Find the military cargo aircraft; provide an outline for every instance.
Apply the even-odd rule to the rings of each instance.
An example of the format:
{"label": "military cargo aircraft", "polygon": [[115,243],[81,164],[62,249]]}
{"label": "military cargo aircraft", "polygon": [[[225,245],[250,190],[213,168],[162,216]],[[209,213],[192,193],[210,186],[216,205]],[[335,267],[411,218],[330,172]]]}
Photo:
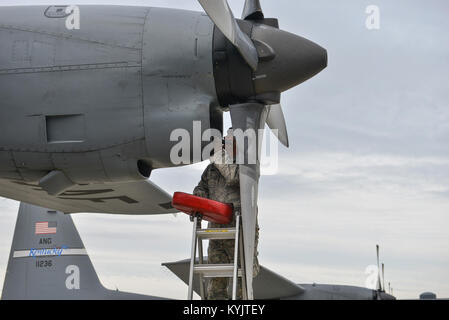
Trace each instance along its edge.
{"label": "military cargo aircraft", "polygon": [[[264,129],[266,122],[284,145],[289,146],[287,130],[280,102],[282,93],[313,77],[327,67],[327,51],[309,40],[279,29],[279,20],[265,17],[259,0],[246,0],[242,19],[236,19],[226,0],[199,0],[206,13],[171,9],[122,6],[78,6],[82,21],[80,28],[67,28],[66,22],[72,13],[69,6],[22,6],[0,7],[0,196],[68,213],[84,212],[120,214],[159,214],[176,212],[170,205],[171,197],[149,180],[153,170],[177,166],[171,159],[171,151],[176,142],[171,139],[172,131],[182,128],[194,135],[193,122],[201,123],[200,136],[211,128],[223,132],[223,112],[230,112],[233,128],[244,132]],[[252,163],[246,160],[259,149],[260,139],[239,144],[237,154],[245,159],[240,166],[240,175],[245,265],[253,265],[253,259],[260,162]],[[252,298],[252,267],[245,271],[248,284],[248,297]],[[192,141],[191,148],[205,148],[206,144],[200,141]],[[201,157],[193,157],[191,163],[203,161]]]}
{"label": "military cargo aircraft", "polygon": [[[9,300],[160,300],[160,297],[128,293],[104,288],[99,279],[71,216],[64,213],[27,204],[21,203],[19,210],[1,299]],[[261,271],[254,281],[254,298],[262,300],[391,300],[395,298],[381,290],[374,290],[352,286],[312,284],[297,284],[262,266]],[[189,276],[189,268],[190,260],[162,264],[187,284]],[[194,285],[195,291],[200,294],[198,278]]]}
{"label": "military cargo aircraft", "polygon": [[21,202],[16,223],[11,250],[2,292],[2,300],[158,300],[163,299],[158,297],[135,294],[106,289],[101,283],[89,257],[71,216],[64,213],[27,204]]}

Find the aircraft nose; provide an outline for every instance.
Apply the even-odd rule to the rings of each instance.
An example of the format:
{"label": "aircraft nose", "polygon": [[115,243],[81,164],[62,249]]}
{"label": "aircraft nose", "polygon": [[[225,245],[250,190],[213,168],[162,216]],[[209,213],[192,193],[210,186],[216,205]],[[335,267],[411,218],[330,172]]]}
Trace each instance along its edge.
{"label": "aircraft nose", "polygon": [[283,92],[304,82],[317,74],[327,67],[328,59],[326,49],[306,39],[291,33],[264,25],[260,25],[253,28],[253,39],[263,42],[273,49],[275,54],[274,59],[266,61],[260,61],[258,69],[255,74],[255,89],[257,94],[272,92]]}

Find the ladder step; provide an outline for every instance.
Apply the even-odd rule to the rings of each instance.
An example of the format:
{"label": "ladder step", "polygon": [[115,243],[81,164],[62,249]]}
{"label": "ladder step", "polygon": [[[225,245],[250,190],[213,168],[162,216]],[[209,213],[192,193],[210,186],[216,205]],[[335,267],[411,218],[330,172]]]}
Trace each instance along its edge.
{"label": "ladder step", "polygon": [[[215,264],[217,265],[209,264],[205,264],[201,265],[195,265],[194,268],[194,273],[196,274],[200,274],[205,278],[232,278],[233,276],[234,268],[234,264]],[[238,277],[242,277],[242,272],[240,268],[238,271]]]}
{"label": "ladder step", "polygon": [[234,228],[229,229],[225,229],[221,228],[223,229],[206,229],[198,230],[197,233],[198,238],[202,240],[208,239],[211,240],[235,240],[236,234],[236,229]]}

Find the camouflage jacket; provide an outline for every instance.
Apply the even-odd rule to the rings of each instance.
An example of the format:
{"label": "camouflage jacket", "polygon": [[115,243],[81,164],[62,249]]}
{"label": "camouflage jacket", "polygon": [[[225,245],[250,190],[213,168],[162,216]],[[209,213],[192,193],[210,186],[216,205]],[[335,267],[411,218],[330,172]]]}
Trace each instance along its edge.
{"label": "camouflage jacket", "polygon": [[198,185],[194,190],[194,195],[225,203],[233,204],[235,208],[240,207],[240,190],[239,167],[237,164],[219,164],[216,162],[211,163],[203,173],[201,180]]}

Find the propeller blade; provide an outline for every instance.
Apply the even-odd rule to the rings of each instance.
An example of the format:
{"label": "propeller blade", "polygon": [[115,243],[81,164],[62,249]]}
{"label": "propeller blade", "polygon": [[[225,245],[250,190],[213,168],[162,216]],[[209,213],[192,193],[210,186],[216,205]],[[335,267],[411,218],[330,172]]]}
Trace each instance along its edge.
{"label": "propeller blade", "polygon": [[278,131],[273,131],[281,143],[288,148],[289,146],[289,141],[287,128],[285,118],[282,109],[281,105],[272,105],[268,106],[268,114],[267,123],[271,130],[276,130]]}
{"label": "propeller blade", "polygon": [[227,1],[225,0],[198,0],[205,11],[217,27],[234,46],[235,46],[249,66],[255,71],[257,70],[259,59],[257,49],[249,36],[242,31],[237,22]]}
{"label": "propeller blade", "polygon": [[[243,244],[245,255],[244,267],[247,283],[248,299],[252,300],[254,298],[253,291],[253,269],[255,249],[255,233],[257,217],[257,213],[258,187],[260,175],[260,147],[263,134],[259,137],[258,133],[260,129],[264,130],[267,114],[267,110],[264,105],[255,103],[242,104],[230,106],[230,109],[234,135],[237,141],[237,160],[239,164],[240,174],[240,186],[243,235]],[[253,134],[252,138],[243,139],[241,133],[248,133]]]}
{"label": "propeller blade", "polygon": [[246,0],[242,16],[242,19],[247,20],[259,20],[264,19],[264,15],[259,0]]}

